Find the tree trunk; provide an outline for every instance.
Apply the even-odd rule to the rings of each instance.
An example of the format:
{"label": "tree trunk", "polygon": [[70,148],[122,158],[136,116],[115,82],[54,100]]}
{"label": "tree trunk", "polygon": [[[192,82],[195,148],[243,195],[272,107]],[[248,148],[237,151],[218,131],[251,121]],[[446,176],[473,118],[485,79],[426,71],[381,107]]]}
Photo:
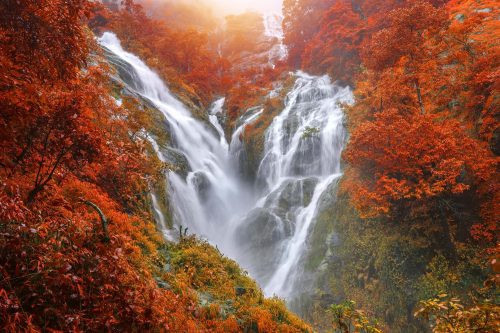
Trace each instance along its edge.
{"label": "tree trunk", "polygon": [[354,12],[358,14],[363,21],[366,20],[366,17],[362,9],[360,4],[355,2],[354,0],[351,0],[351,7]]}
{"label": "tree trunk", "polygon": [[419,83],[418,79],[415,79],[415,83],[414,81],[416,91],[417,93],[418,101],[421,113],[423,116],[426,112],[425,111],[424,103],[423,105],[423,100]]}
{"label": "tree trunk", "polygon": [[35,203],[36,197],[42,190],[43,188],[43,186],[36,185],[29,193],[27,199],[27,206],[31,206]]}

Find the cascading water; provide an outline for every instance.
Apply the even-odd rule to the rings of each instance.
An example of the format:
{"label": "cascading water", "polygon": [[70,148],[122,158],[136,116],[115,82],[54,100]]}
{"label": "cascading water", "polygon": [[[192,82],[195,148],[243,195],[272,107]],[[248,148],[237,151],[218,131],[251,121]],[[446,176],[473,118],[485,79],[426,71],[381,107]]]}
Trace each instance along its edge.
{"label": "cascading water", "polygon": [[244,146],[242,140],[241,140],[245,130],[246,126],[251,124],[258,119],[259,116],[263,113],[263,109],[261,107],[257,107],[247,111],[240,121],[241,123],[233,133],[231,140],[230,147],[230,155],[233,160],[233,165],[236,170],[241,170],[241,166],[244,165],[246,156],[244,154]]}
{"label": "cascading water", "polygon": [[[227,229],[224,224],[229,222],[242,205],[241,197],[243,191],[230,165],[227,146],[223,144],[205,124],[195,119],[180,101],[176,99],[156,73],[150,69],[136,56],[123,50],[118,39],[114,34],[107,32],[98,41],[104,47],[118,58],[122,68],[121,75],[130,89],[152,103],[156,108],[162,112],[168,123],[175,141],[176,148],[184,155],[188,162],[191,170],[185,179],[174,172],[169,172],[168,176],[171,201],[177,222],[189,227],[191,231],[203,236],[218,244],[224,244],[227,237],[223,231]],[[161,160],[163,153],[160,148],[158,152]]]}
{"label": "cascading water", "polygon": [[[352,95],[349,88],[343,88],[333,85],[327,76],[315,77],[299,72],[296,76],[295,86],[287,95],[284,109],[267,130],[265,140],[264,155],[257,174],[257,187],[262,196],[257,203],[257,207],[249,213],[240,225],[240,231],[236,238],[240,244],[246,245],[247,253],[265,251],[267,256],[243,255],[239,260],[260,280],[267,295],[276,294],[283,297],[292,297],[296,279],[297,265],[301,256],[307,249],[306,240],[317,213],[319,204],[324,193],[336,190],[331,188],[341,175],[341,153],[345,137],[343,122],[343,114],[339,103],[348,103],[352,101]],[[263,228],[265,223],[268,241],[263,234],[252,244],[241,238],[241,234],[249,234]]]}
{"label": "cascading water", "polygon": [[222,147],[225,151],[229,151],[229,145],[226,139],[225,135],[224,130],[221,125],[218,118],[219,115],[222,115],[223,111],[223,106],[225,102],[225,98],[220,98],[214,102],[210,110],[209,119],[210,122],[214,127],[217,131],[220,138],[220,142]]}
{"label": "cascading water", "polygon": [[[245,148],[241,140],[246,126],[257,120],[263,113],[263,108],[257,107],[250,110],[243,116],[228,145],[219,119],[225,99],[216,100],[210,111],[209,120],[214,128],[194,118],[182,103],[175,98],[158,76],[134,55],[124,51],[115,35],[107,32],[98,41],[113,57],[112,61],[119,69],[120,75],[130,91],[146,100],[161,111],[168,123],[174,147],[160,147],[154,139],[149,137],[161,160],[168,160],[169,151],[185,156],[190,168],[185,174],[168,172],[170,202],[175,211],[174,218],[177,224],[189,227],[190,231],[205,237],[220,248],[223,252],[240,262],[263,287],[268,295],[275,294],[284,297],[292,297],[300,272],[299,266],[301,257],[307,251],[307,237],[314,223],[323,195],[335,189],[336,181],[341,175],[340,156],[345,136],[342,124],[343,116],[339,103],[351,102],[351,90],[333,85],[327,77],[313,77],[300,72],[295,74],[296,80],[293,88],[286,97],[284,110],[274,120],[266,133],[263,157],[251,192],[238,171],[245,157]],[[153,194],[153,201],[157,215],[161,215],[156,198]],[[158,216],[158,223],[165,228],[165,217]],[[265,26],[272,27],[271,20]]]}
{"label": "cascading water", "polygon": [[283,17],[281,14],[273,13],[268,13],[263,16],[265,32],[264,33],[266,37],[271,38],[276,40],[277,42],[271,49],[269,52],[269,62],[273,68],[277,61],[283,61],[287,56],[287,49],[284,43],[284,36],[282,26]]}

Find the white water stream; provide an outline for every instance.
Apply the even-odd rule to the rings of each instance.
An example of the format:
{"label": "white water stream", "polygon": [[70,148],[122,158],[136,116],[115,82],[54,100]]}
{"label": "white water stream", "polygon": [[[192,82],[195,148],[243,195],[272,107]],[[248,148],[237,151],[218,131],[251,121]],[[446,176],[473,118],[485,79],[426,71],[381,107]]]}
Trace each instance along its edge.
{"label": "white water stream", "polygon": [[267,13],[263,16],[265,32],[265,36],[271,38],[276,39],[275,45],[269,51],[269,62],[273,68],[277,61],[282,61],[286,59],[287,55],[287,49],[284,43],[284,37],[282,27],[283,16],[281,14],[273,13]]}
{"label": "white water stream", "polygon": [[[340,156],[345,138],[342,122],[343,116],[339,103],[351,102],[352,97],[349,89],[336,86],[326,77],[313,77],[300,72],[295,74],[296,80],[294,87],[287,95],[283,111],[276,117],[266,133],[263,159],[258,170],[254,188],[250,188],[242,179],[238,171],[244,161],[245,148],[241,140],[245,126],[257,120],[263,113],[263,108],[254,108],[243,117],[228,144],[218,117],[223,112],[224,98],[214,102],[209,114],[210,125],[194,118],[184,105],[176,99],[156,73],[146,66],[139,58],[123,49],[115,35],[107,32],[97,41],[111,53],[121,68],[120,74],[130,90],[150,101],[166,118],[173,141],[173,149],[185,156],[189,166],[186,177],[174,172],[168,172],[169,196],[176,224],[189,227],[190,232],[205,237],[229,256],[239,261],[262,286],[268,295],[276,294],[283,297],[292,297],[301,257],[308,249],[307,239],[313,226],[324,193],[331,191],[341,173]],[[162,229],[166,227],[165,219],[158,208],[157,197],[153,195],[157,219]],[[151,140],[161,160],[167,159],[163,148]],[[266,31],[273,31],[274,19],[266,20]]]}

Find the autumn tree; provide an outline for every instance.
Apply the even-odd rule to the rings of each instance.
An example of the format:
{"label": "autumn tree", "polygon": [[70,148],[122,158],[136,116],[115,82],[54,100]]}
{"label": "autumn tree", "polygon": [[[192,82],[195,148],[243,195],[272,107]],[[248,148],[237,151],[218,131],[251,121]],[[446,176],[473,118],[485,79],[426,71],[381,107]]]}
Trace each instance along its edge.
{"label": "autumn tree", "polygon": [[[197,103],[207,105],[212,102],[212,98],[215,93],[222,93],[229,83],[226,63],[216,51],[210,48],[209,38],[206,32],[183,26],[172,28],[162,15],[156,15],[157,19],[149,17],[142,6],[132,1],[127,1],[123,3],[122,9],[114,12],[106,27],[117,34],[125,48],[137,54],[149,65],[156,69],[174,91],[183,94],[189,93],[193,100],[197,100]],[[174,5],[171,10],[178,8]]]}
{"label": "autumn tree", "polygon": [[500,150],[498,138],[499,127],[496,119],[500,109],[498,103],[499,75],[496,69],[500,58],[500,47],[497,41],[498,20],[494,19],[498,16],[499,11],[493,2],[489,1],[476,2],[472,1],[452,1],[448,4],[450,23],[449,27],[443,34],[443,44],[438,46],[442,49],[440,60],[442,72],[438,75],[449,78],[446,83],[447,89],[438,96],[440,104],[449,106],[452,111],[459,114],[472,124],[478,136],[489,143],[492,150],[498,155]]}
{"label": "autumn tree", "polygon": [[488,156],[488,149],[479,142],[470,138],[466,135],[458,122],[451,120],[441,120],[432,115],[428,115],[400,113],[396,110],[387,110],[376,115],[374,120],[360,125],[353,134],[348,149],[344,155],[347,162],[356,167],[355,173],[351,175],[355,180],[350,191],[357,206],[367,216],[391,215],[410,211],[419,206],[426,206],[431,210],[435,201],[462,193],[470,189],[475,183],[483,180],[491,166],[483,157]]}
{"label": "autumn tree", "polygon": [[[494,19],[498,17],[499,9],[492,1],[451,1],[448,6],[451,24],[443,34],[442,52],[441,61],[441,76],[448,78],[443,94],[437,94],[436,98],[442,105],[446,105],[449,110],[464,120],[473,135],[488,144],[492,152],[497,156],[499,151],[499,124],[498,120],[500,109],[498,96],[499,92],[499,75],[497,67],[500,57],[500,46],[498,42],[498,20]],[[481,202],[481,222],[475,224],[472,230],[475,238],[490,241],[495,240],[498,221],[495,213],[499,208],[500,188],[498,182],[493,181],[482,183],[478,190],[484,198]]]}
{"label": "autumn tree", "polygon": [[32,166],[35,166],[31,188],[27,197],[27,202],[33,202],[36,197],[56,175],[62,172],[62,166],[67,170],[77,169],[92,159],[99,149],[99,138],[93,131],[97,130],[91,119],[93,110],[103,107],[103,103],[93,92],[93,76],[89,73],[81,73],[80,68],[86,64],[88,53],[88,37],[81,23],[87,13],[88,5],[86,1],[47,1],[42,3],[29,1],[3,1],[1,11],[3,16],[0,26],[2,33],[2,49],[0,57],[3,61],[0,102],[2,106],[1,120],[2,132],[2,147],[6,153],[2,155],[2,167],[4,175],[11,177],[20,173],[26,175]]}
{"label": "autumn tree", "polygon": [[337,1],[324,15],[321,22],[321,28],[314,38],[308,42],[304,50],[302,67],[307,70],[317,73],[328,73],[332,78],[346,82],[353,82],[353,77],[357,67],[360,65],[359,52],[360,45],[363,40],[363,30],[367,28],[363,21],[367,19],[359,6],[351,1]]}
{"label": "autumn tree", "polygon": [[442,10],[434,7],[426,1],[416,1],[412,5],[398,9],[393,10],[388,17],[389,22],[388,27],[376,33],[366,47],[363,57],[364,61],[368,68],[376,71],[380,71],[397,65],[402,66],[404,71],[415,87],[419,107],[422,114],[426,114],[421,86],[418,75],[424,72],[422,67],[423,63],[429,61],[430,55],[423,51],[422,46],[425,40],[432,38],[438,34],[441,29],[443,29],[447,22],[446,13]]}
{"label": "autumn tree", "polygon": [[[352,181],[347,181],[346,185],[358,209],[366,216],[413,216],[418,219],[435,218],[439,221],[453,221],[459,224],[459,230],[476,230],[472,225],[480,220],[477,233],[490,241],[495,239],[494,224],[491,213],[495,209],[493,202],[498,196],[498,189],[495,183],[495,159],[485,143],[479,140],[468,121],[461,121],[456,117],[457,105],[464,107],[461,96],[466,90],[461,72],[460,57],[454,59],[448,57],[456,47],[468,60],[467,49],[464,45],[457,46],[448,22],[446,11],[419,0],[408,6],[393,10],[389,15],[388,26],[376,33],[364,47],[361,59],[367,68],[359,77],[355,93],[357,98],[355,105],[348,110],[353,131],[351,139],[345,153],[345,158],[353,168],[348,171]],[[467,221],[459,221],[458,210],[467,210],[473,217]],[[474,198],[475,202],[466,207],[460,204],[464,195]],[[476,206],[484,206],[479,213]],[[482,87],[490,89],[491,85],[487,84]]]}
{"label": "autumn tree", "polygon": [[283,3],[283,9],[284,19],[283,21],[284,41],[288,48],[288,63],[293,68],[300,68],[302,60],[302,54],[308,41],[318,32],[320,28],[319,23],[324,12],[328,9],[333,0],[285,0]]}
{"label": "autumn tree", "polygon": [[[388,1],[374,0],[337,0],[330,3],[327,10],[323,11],[318,30],[312,37],[307,40],[301,56],[302,60],[301,66],[304,70],[318,74],[328,73],[334,79],[351,85],[355,84],[355,75],[361,71],[362,64],[361,55],[363,47],[371,38],[376,33],[390,25],[387,14],[395,9],[408,8],[414,5],[414,1],[406,1],[392,0]],[[435,7],[441,7],[446,1],[426,1],[424,2]]]}

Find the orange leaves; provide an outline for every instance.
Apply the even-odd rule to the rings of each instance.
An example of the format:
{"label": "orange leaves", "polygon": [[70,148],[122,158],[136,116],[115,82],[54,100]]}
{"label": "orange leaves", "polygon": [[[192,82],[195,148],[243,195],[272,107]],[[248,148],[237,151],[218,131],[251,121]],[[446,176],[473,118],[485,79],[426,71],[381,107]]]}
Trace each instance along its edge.
{"label": "orange leaves", "polygon": [[496,134],[499,130],[498,124],[499,104],[499,79],[498,64],[500,60],[500,45],[498,41],[498,6],[490,1],[467,1],[451,1],[448,6],[450,21],[450,25],[443,37],[446,43],[445,54],[443,61],[445,68],[444,75],[455,77],[453,81],[449,82],[449,90],[455,92],[453,97],[447,96],[453,103],[453,109],[470,122],[474,122],[478,133],[480,137],[490,143],[491,149],[498,154],[499,146]]}
{"label": "orange leaves", "polygon": [[0,28],[6,38],[5,44],[2,44],[2,51],[8,54],[11,59],[15,59],[16,64],[23,66],[23,73],[29,72],[40,79],[52,80],[53,77],[68,79],[74,77],[81,65],[85,63],[88,50],[84,28],[79,21],[85,17],[88,2],[84,0],[74,0],[70,1],[52,0],[35,1],[25,0],[17,1],[5,0],[0,6],[2,17]]}
{"label": "orange leaves", "polygon": [[[19,302],[17,308],[33,315],[33,321],[26,321],[35,328],[84,331],[125,330],[135,327],[140,330],[165,327],[173,318],[165,313],[179,304],[170,292],[159,290],[148,271],[150,262],[140,255],[139,243],[146,245],[157,236],[153,226],[148,236],[144,230],[145,226],[135,223],[129,215],[116,212],[116,205],[106,205],[106,198],[96,189],[85,189],[113,220],[111,243],[103,244],[93,232],[98,227],[93,224],[92,217],[77,213],[85,211],[84,207],[74,206],[75,212],[69,221],[59,218],[54,214],[47,215],[43,212],[45,223],[41,224],[31,215],[20,228],[16,221],[7,221],[1,226],[0,257],[2,264],[0,288],[7,291],[12,302]],[[1,330],[16,331],[24,325],[12,323],[18,315],[12,305],[0,308]],[[156,248],[153,244],[148,250],[153,254]],[[177,318],[182,324],[183,316],[182,311]],[[133,252],[139,253],[140,257],[134,258]],[[71,186],[86,186],[78,183]],[[173,312],[183,310],[181,306]],[[56,212],[60,207],[52,207]],[[41,235],[44,229],[46,236]]]}
{"label": "orange leaves", "polygon": [[[152,224],[145,221],[146,212],[136,216],[131,208],[120,205],[123,196],[128,196],[127,204],[136,190],[129,185],[141,182],[148,169],[138,143],[129,141],[125,120],[111,117],[120,112],[109,95],[108,82],[101,70],[91,67],[81,68],[88,56],[89,44],[81,20],[87,1],[53,1],[33,2],[28,1],[2,2],[0,69],[1,140],[0,169],[2,180],[0,212],[0,288],[11,304],[0,308],[0,331],[37,330],[90,331],[123,330],[131,325],[139,330],[163,326],[169,319],[164,312],[171,303],[171,293],[158,293],[158,287],[151,277],[151,261],[144,259],[142,251],[148,251],[154,257],[160,237]],[[101,206],[112,222],[110,242],[104,245],[99,237],[100,229],[96,216],[80,203],[81,197],[91,199]],[[97,177],[104,170],[121,170],[128,182],[116,182],[111,189]],[[151,320],[150,309],[151,294],[165,307],[152,310],[156,317]],[[25,208],[23,200],[32,202],[29,209]],[[126,298],[130,291],[135,297]]]}
{"label": "orange leaves", "polygon": [[285,42],[288,48],[288,62],[292,68],[299,68],[302,61],[302,55],[307,44],[319,30],[321,18],[324,13],[331,5],[332,0],[285,0],[283,3],[284,15],[284,19],[283,23]]}
{"label": "orange leaves", "polygon": [[303,55],[303,68],[320,74],[329,73],[334,79],[346,82],[352,82],[354,74],[357,70],[360,63],[359,56],[359,51],[360,45],[363,39],[363,32],[366,27],[366,23],[363,19],[363,16],[356,12],[351,2],[342,0],[334,3],[333,5],[324,15],[321,22],[321,28],[314,38],[308,42]]}
{"label": "orange leaves", "polygon": [[[120,108],[111,96],[110,81],[101,65],[85,66],[88,59],[97,60],[87,52],[93,44],[88,38],[82,20],[88,13],[89,1],[40,0],[2,1],[0,10],[0,148],[0,331],[11,332],[65,331],[82,332],[132,331],[147,332],[240,332],[247,325],[252,312],[261,309],[262,295],[254,283],[240,271],[238,266],[207,244],[171,249],[154,226],[147,197],[149,183],[161,170],[157,163],[145,153],[145,141],[139,133],[152,120],[138,114],[147,112],[127,99]],[[130,33],[139,48],[152,45],[151,49],[142,50],[146,55],[161,55],[158,63],[167,73],[174,65],[184,79],[197,89],[203,89],[206,101],[221,85],[223,75],[206,47],[206,36],[196,32],[173,32],[147,18],[132,1],[127,1],[118,19],[122,34]],[[96,11],[93,23],[97,28],[112,18],[98,6],[90,6]],[[218,304],[200,305],[197,290],[212,292]],[[165,270],[166,259],[180,255],[181,261],[171,261],[182,268],[174,274]],[[298,331],[287,327],[306,327],[302,322],[289,320],[283,331]],[[236,297],[235,284],[245,286],[249,291],[240,298]],[[105,241],[100,219],[108,221]],[[85,200],[93,202],[92,209],[84,204]],[[276,328],[280,318],[272,318]]]}
{"label": "orange leaves", "polygon": [[106,118],[110,109],[109,98],[101,98],[107,93],[103,86],[103,73],[89,66],[85,73],[80,70],[86,63],[90,46],[86,30],[81,21],[86,14],[88,1],[67,1],[47,0],[35,4],[30,1],[2,2],[2,13],[4,18],[0,27],[3,35],[9,37],[2,40],[0,59],[11,59],[3,63],[0,71],[1,87],[0,102],[2,106],[0,126],[2,126],[1,144],[3,153],[0,157],[3,175],[23,177],[17,181],[23,190],[31,186],[29,194],[25,193],[25,200],[33,203],[39,194],[55,179],[62,179],[69,173],[77,171],[93,161],[102,151],[102,139],[100,124],[96,121],[101,117]]}
{"label": "orange leaves", "polygon": [[[333,79],[352,85],[356,75],[360,70],[361,61],[360,54],[363,46],[373,33],[383,28],[387,18],[386,13],[405,4],[400,1],[380,1],[376,0],[366,1],[359,1],[339,0],[332,2],[327,2],[323,5],[316,5],[320,15],[315,21],[307,24],[315,28],[311,37],[306,39],[306,43],[301,54],[302,66],[305,70],[320,74],[329,73]],[[302,29],[304,22],[310,14],[307,11],[303,13],[296,13],[297,17],[294,22],[296,26],[285,26],[285,33],[294,29]],[[304,6],[310,1],[297,1]],[[292,44],[296,41],[287,40],[287,43]]]}
{"label": "orange leaves", "polygon": [[193,99],[201,98],[201,102],[208,105],[212,100],[214,93],[221,93],[226,88],[227,74],[223,64],[223,59],[214,51],[209,48],[208,35],[193,29],[179,30],[172,29],[170,22],[153,20],[145,14],[141,6],[129,1],[128,7],[114,13],[109,21],[107,28],[115,32],[123,42],[124,47],[136,53],[151,66],[157,69],[162,76],[169,82],[169,86],[175,90],[190,91]]}
{"label": "orange leaves", "polygon": [[361,173],[350,175],[355,179],[354,189],[358,192],[352,192],[353,198],[366,214],[372,216],[392,211],[398,203],[402,203],[408,200],[426,202],[435,197],[460,194],[469,189],[474,180],[479,181],[480,174],[477,165],[480,160],[489,158],[487,149],[478,142],[466,136],[458,122],[451,120],[440,120],[431,115],[409,114],[404,116],[395,111],[388,110],[376,115],[374,121],[367,121],[353,132],[348,148],[344,154],[345,160]]}
{"label": "orange leaves", "polygon": [[23,202],[18,189],[12,188],[7,191],[5,184],[0,184],[0,221],[9,220],[14,220],[23,221],[25,218],[26,209]]}
{"label": "orange leaves", "polygon": [[[302,13],[294,13],[296,18],[284,26],[285,32],[289,37],[286,41],[293,51],[297,46],[302,38],[307,37],[304,46],[295,52],[301,52],[299,56],[291,54],[295,61],[299,59],[303,68],[314,73],[322,74],[327,73],[331,75],[334,80],[339,80],[351,85],[355,83],[355,75],[360,72],[362,63],[370,68],[376,67],[380,70],[395,63],[402,57],[411,53],[412,62],[416,60],[426,52],[419,52],[422,38],[435,34],[447,22],[444,10],[436,8],[447,1],[420,1],[338,0],[324,5],[316,4],[314,9],[321,12],[322,18],[310,23],[305,21],[313,17],[307,10]],[[291,1],[294,5],[285,3],[291,9],[309,7],[313,1],[303,0],[301,1]],[[311,37],[292,33],[296,30],[304,29],[304,25],[308,25],[308,30],[313,30]]]}
{"label": "orange leaves", "polygon": [[[489,80],[495,77],[495,70],[491,65],[496,58],[495,46],[483,39],[491,34],[493,17],[485,2],[453,1],[445,7],[438,8],[444,1],[414,1],[401,3],[388,14],[388,20],[377,22],[376,10],[368,21],[372,28],[364,44],[361,58],[366,68],[358,77],[355,90],[356,104],[348,108],[352,136],[344,155],[351,168],[347,172],[344,189],[348,191],[355,205],[364,217],[389,216],[400,219],[405,215],[421,219],[429,217],[463,224],[462,228],[469,228],[474,222],[461,220],[460,214],[475,216],[480,221],[473,229],[474,237],[493,241],[498,219],[494,217],[494,202],[499,190],[496,184],[498,161],[481,139],[489,140],[490,146],[495,153],[498,145],[493,134],[499,125],[494,119],[498,113],[498,98],[494,82]],[[369,13],[369,1],[360,7]],[[465,200],[473,202],[464,205]]]}
{"label": "orange leaves", "polygon": [[421,49],[424,40],[431,38],[441,30],[447,22],[445,10],[433,7],[429,2],[421,0],[422,1],[413,1],[406,6],[391,11],[388,16],[388,27],[377,32],[373,35],[370,42],[366,45],[363,57],[364,63],[371,69],[381,70],[394,65],[401,57],[406,56],[413,62],[423,57],[429,56]]}

